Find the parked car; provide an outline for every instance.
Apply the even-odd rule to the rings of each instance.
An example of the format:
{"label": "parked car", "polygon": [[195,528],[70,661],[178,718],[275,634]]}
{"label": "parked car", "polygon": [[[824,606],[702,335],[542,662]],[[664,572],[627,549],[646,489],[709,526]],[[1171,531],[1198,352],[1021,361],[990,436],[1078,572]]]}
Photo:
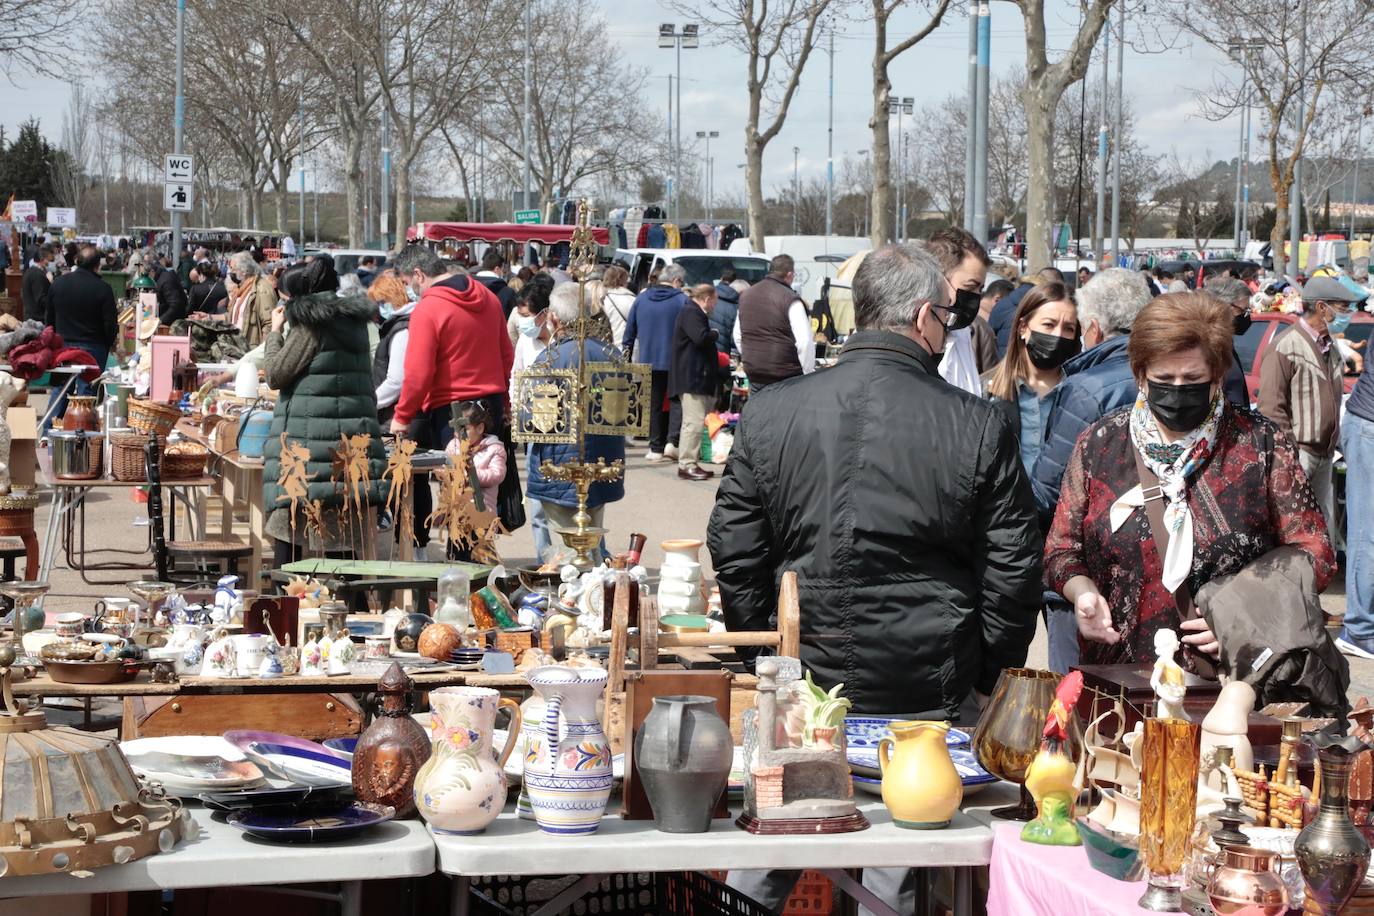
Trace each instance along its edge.
{"label": "parked car", "polygon": [[376,249],[342,249],[308,248],[304,250],[304,255],[323,254],[328,255],[333,259],[336,272],[340,275],[356,271],[362,258],[368,256],[372,257],[376,260],[375,270],[379,271],[383,269],[387,262],[389,255],[388,251]]}
{"label": "parked car", "polygon": [[766,255],[709,249],[669,249],[623,248],[615,251],[612,259],[623,261],[628,267],[630,274],[629,288],[637,293],[647,287],[650,274],[669,264],[675,263],[683,267],[686,274],[685,285],[690,286],[705,282],[716,283],[725,267],[733,267],[737,277],[752,284],[762,280],[768,271],[769,259]]}
{"label": "parked car", "polygon": [[[1261,364],[1274,337],[1296,321],[1297,316],[1283,313],[1266,312],[1253,314],[1254,321],[1248,331],[1235,339],[1235,347],[1243,368],[1252,403],[1257,401],[1258,397]],[[1374,332],[1374,317],[1366,312],[1357,312],[1343,337],[1352,344],[1369,340]],[[1357,375],[1347,364],[1344,386],[1346,394],[1353,388]],[[1369,344],[1360,353],[1366,360],[1370,358]]]}
{"label": "parked car", "polygon": [[1254,261],[1234,259],[1211,259],[1204,261],[1193,259],[1185,260],[1163,260],[1156,263],[1156,267],[1167,271],[1176,277],[1181,277],[1185,268],[1190,266],[1198,272],[1197,282],[1204,283],[1208,277],[1220,274],[1225,275],[1234,270],[1243,275],[1246,270],[1252,270],[1258,274],[1261,269],[1260,264]]}

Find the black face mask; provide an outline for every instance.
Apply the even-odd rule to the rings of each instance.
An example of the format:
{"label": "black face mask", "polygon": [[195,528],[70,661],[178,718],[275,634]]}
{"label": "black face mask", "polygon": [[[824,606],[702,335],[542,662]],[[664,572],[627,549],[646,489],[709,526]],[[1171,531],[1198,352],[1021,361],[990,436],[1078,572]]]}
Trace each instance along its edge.
{"label": "black face mask", "polygon": [[1081,352],[1081,340],[1077,337],[1067,338],[1031,330],[1026,346],[1029,358],[1035,367],[1042,370],[1056,369],[1061,366],[1069,359]]}
{"label": "black face mask", "polygon": [[949,309],[951,314],[946,323],[947,330],[954,331],[969,327],[979,315],[981,303],[981,293],[958,288],[955,292],[954,300]]}
{"label": "black face mask", "polygon": [[231,281],[237,286],[241,281],[239,275],[235,272],[230,272],[229,276]]}
{"label": "black face mask", "polygon": [[1148,388],[1147,401],[1158,422],[1174,432],[1185,433],[1197,428],[1205,421],[1210,411],[1213,396],[1211,383],[1206,382],[1180,385],[1175,385],[1151,381]]}
{"label": "black face mask", "polygon": [[1248,312],[1233,316],[1233,332],[1235,336],[1239,336],[1243,335],[1249,330],[1253,323],[1252,315]]}

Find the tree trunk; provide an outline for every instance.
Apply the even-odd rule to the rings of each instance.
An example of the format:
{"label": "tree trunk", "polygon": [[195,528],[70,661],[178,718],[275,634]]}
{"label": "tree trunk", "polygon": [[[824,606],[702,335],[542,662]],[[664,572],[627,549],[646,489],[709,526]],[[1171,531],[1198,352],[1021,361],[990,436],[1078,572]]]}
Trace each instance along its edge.
{"label": "tree trunk", "polygon": [[751,250],[759,252],[763,252],[765,234],[764,215],[765,207],[761,184],[763,148],[755,129],[752,127],[746,130],[746,156],[745,171],[748,207],[748,221]]}
{"label": "tree trunk", "polygon": [[361,163],[364,140],[363,132],[351,122],[346,134],[344,151],[345,155],[344,165],[347,203],[347,227],[349,246],[358,249],[364,245],[363,206],[363,187]]}
{"label": "tree trunk", "polygon": [[289,215],[290,176],[289,160],[280,160],[278,166],[276,204],[276,213],[277,231],[279,235],[289,234],[291,230]]}
{"label": "tree trunk", "polygon": [[409,225],[409,218],[412,192],[409,145],[404,140],[396,143],[397,155],[393,160],[394,216],[393,216],[395,244],[394,250],[398,250],[406,243],[406,230]]}
{"label": "tree trunk", "polygon": [[873,64],[873,107],[870,123],[872,143],[873,190],[870,199],[870,239],[874,249],[894,239],[892,222],[891,140],[888,112],[888,101],[890,90],[890,82],[884,65],[876,57]]}
{"label": "tree trunk", "polygon": [[1027,119],[1028,176],[1026,234],[1028,273],[1053,265],[1053,252],[1051,238],[1054,198],[1054,165],[1053,154],[1054,110],[1057,102],[1044,87],[1035,87],[1028,84],[1024,94]]}
{"label": "tree trunk", "polygon": [[[1270,241],[1276,269],[1280,261],[1284,262],[1286,271],[1296,273],[1286,253],[1289,230],[1291,179],[1280,178],[1274,182],[1276,216],[1274,225],[1271,230]],[[1298,253],[1294,251],[1293,256],[1297,257]]]}

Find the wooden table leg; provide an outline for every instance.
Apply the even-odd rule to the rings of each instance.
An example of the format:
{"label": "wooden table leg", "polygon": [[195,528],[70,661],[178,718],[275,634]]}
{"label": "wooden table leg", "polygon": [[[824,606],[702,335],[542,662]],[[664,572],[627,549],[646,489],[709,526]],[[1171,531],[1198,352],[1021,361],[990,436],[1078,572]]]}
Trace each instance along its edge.
{"label": "wooden table leg", "polygon": [[222,538],[227,538],[232,535],[235,504],[235,480],[239,471],[231,465],[226,463],[223,468],[224,473],[220,479],[219,492],[221,501],[220,533]]}
{"label": "wooden table leg", "polygon": [[25,580],[35,581],[39,578],[41,566],[40,550],[36,533],[32,528],[21,534],[21,539],[25,549]]}
{"label": "wooden table leg", "polygon": [[249,511],[249,522],[248,539],[252,552],[250,556],[249,579],[255,588],[260,587],[265,546],[265,515],[263,503],[263,469],[259,467],[245,473],[247,491],[244,495]]}

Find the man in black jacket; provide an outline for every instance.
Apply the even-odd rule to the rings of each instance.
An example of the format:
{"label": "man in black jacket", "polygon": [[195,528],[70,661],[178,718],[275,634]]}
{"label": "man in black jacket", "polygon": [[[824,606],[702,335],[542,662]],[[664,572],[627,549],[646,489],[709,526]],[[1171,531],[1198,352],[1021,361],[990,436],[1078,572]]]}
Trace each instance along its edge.
{"label": "man in black jacket", "polygon": [[681,420],[678,456],[678,475],[681,480],[702,481],[714,478],[714,472],[701,468],[698,462],[700,447],[706,416],[713,406],[719,385],[716,339],[717,331],[711,327],[709,317],[716,303],[716,289],[709,282],[691,288],[687,303],[682,306],[675,323],[671,366],[669,372],[668,396],[678,402]]}
{"label": "man in black jacket", "polygon": [[175,322],[187,317],[188,303],[186,292],[176,272],[165,267],[154,257],[149,273],[155,282],[159,313],[159,324],[169,326]]}
{"label": "man in black jacket", "polygon": [[47,274],[53,255],[52,246],[44,244],[38,248],[28,268],[24,271],[21,282],[21,296],[24,320],[44,321],[47,312],[51,283]]}
{"label": "man in black jacket", "polygon": [[[953,309],[953,291],[933,256],[919,244],[897,244],[872,251],[852,281],[856,329],[833,368],[777,383],[751,398],[741,417],[709,526],[709,543],[729,630],[767,630],[782,572],[792,570],[800,580],[802,664],[825,689],[842,682],[856,712],[971,722],[1004,668],[1023,665],[1035,628],[1041,589],[1042,538],[1011,426],[990,402],[947,385],[936,371],[951,330],[967,326],[977,314]],[[866,868],[864,883],[901,912],[912,912],[910,878]],[[781,886],[775,877],[731,877],[731,883],[766,905]]]}
{"label": "man in black jacket", "polygon": [[[63,337],[66,345],[83,350],[91,355],[102,372],[118,333],[117,309],[113,289],[97,274],[102,256],[94,246],[84,246],[79,252],[75,269],[59,278],[53,283],[49,302],[47,322]],[[91,394],[92,387],[81,379],[77,381],[76,394]],[[59,410],[54,416],[62,416]]]}
{"label": "man in black jacket", "polygon": [[493,246],[484,251],[479,271],[473,276],[497,297],[501,304],[504,316],[508,319],[515,306],[517,294],[507,283],[502,274],[505,268],[505,258],[497,248]]}

